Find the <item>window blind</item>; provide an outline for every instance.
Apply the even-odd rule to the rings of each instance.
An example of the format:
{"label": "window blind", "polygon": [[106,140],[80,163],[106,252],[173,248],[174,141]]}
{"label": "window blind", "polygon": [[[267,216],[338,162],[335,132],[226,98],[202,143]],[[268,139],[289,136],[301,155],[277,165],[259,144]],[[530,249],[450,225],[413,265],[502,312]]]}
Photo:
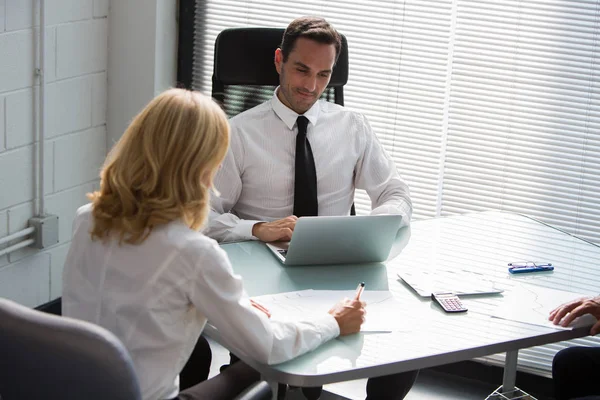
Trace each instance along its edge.
{"label": "window blind", "polygon": [[458,1],[452,60],[452,77],[449,88],[448,127],[440,214],[451,214],[492,208],[525,213],[577,235],[600,243],[600,112],[599,15],[600,1],[474,1]]}
{"label": "window blind", "polygon": [[[196,74],[193,79],[194,88],[210,94],[215,38],[225,28],[255,26],[285,28],[290,21],[299,16],[308,15],[322,16],[347,37],[349,45],[349,80],[344,89],[345,105],[366,115],[378,137],[396,163],[399,171],[410,184],[416,218],[435,217],[440,167],[440,157],[447,68],[447,45],[450,33],[450,0],[419,2],[412,5],[389,1],[321,1],[309,0],[301,2],[273,1],[255,2],[234,0],[200,1],[204,13],[197,16],[199,26],[196,35],[202,38],[195,50],[195,70],[203,70],[204,74]],[[371,206],[367,193],[357,193],[355,203],[358,214],[368,213]]]}
{"label": "window blind", "polygon": [[[600,0],[493,0],[367,1],[345,0],[291,2],[280,0],[198,0],[193,87],[210,94],[215,38],[222,29],[245,26],[284,27],[294,18],[304,15],[321,15],[348,38],[350,75],[344,90],[345,105],[366,115],[378,136],[411,188],[415,219],[492,209],[523,213],[600,244],[600,48]],[[522,350],[519,357],[519,369],[548,376],[552,358],[559,349],[572,344],[598,345],[596,338],[585,339]],[[357,193],[355,201],[358,214],[369,212],[370,202],[365,193]],[[487,363],[497,364],[503,362],[503,354],[481,359]]]}

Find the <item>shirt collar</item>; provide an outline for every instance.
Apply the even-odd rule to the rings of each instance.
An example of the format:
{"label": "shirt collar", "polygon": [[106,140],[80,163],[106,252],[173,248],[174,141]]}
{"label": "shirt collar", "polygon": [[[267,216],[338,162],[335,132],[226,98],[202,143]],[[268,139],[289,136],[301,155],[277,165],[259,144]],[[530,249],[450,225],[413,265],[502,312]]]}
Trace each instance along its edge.
{"label": "shirt collar", "polygon": [[[281,101],[276,94],[280,87],[277,87],[274,92],[271,102],[272,107],[277,116],[281,119],[290,130],[292,130],[294,126],[299,115],[294,111],[290,109],[285,105]],[[320,108],[319,101],[317,101],[308,111],[303,114],[315,127],[318,119]]]}

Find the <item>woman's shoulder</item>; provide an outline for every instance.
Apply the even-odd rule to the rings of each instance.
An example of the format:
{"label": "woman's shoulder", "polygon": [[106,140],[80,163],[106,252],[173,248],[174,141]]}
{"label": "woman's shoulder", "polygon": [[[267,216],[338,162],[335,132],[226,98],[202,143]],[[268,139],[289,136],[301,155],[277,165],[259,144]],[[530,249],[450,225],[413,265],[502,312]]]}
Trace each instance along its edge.
{"label": "woman's shoulder", "polygon": [[209,273],[213,273],[217,271],[226,271],[231,272],[231,267],[226,254],[215,240],[206,236],[202,233],[191,229],[183,224],[173,224],[169,228],[168,233],[169,237],[168,239],[172,246],[176,247],[178,264],[182,265],[191,274],[196,277]]}
{"label": "woman's shoulder", "polygon": [[191,229],[184,224],[179,222],[172,222],[168,227],[165,233],[169,241],[178,248],[182,256],[186,258],[196,259],[205,257],[220,250],[218,243],[213,239],[206,236],[201,232]]}
{"label": "woman's shoulder", "polygon": [[[75,232],[79,226],[85,225],[86,227],[91,224],[92,212],[93,208],[91,202],[78,208],[76,212],[75,211],[75,216],[73,220],[72,227],[73,232]],[[86,230],[90,230],[87,227]]]}
{"label": "woman's shoulder", "polygon": [[75,214],[75,219],[88,218],[89,218],[89,214],[90,216],[92,212],[92,203],[88,203],[78,208]]}

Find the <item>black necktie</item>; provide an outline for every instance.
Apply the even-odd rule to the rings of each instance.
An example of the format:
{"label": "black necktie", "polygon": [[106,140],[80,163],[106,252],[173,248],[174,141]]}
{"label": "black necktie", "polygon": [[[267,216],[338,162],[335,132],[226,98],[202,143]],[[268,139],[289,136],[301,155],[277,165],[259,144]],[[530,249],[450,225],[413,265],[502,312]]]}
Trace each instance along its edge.
{"label": "black necktie", "polygon": [[294,205],[293,214],[298,217],[305,216],[318,216],[317,186],[317,181],[315,165],[311,147],[306,135],[307,131],[308,119],[302,115],[297,118],[298,133],[296,140],[295,177],[294,196]]}

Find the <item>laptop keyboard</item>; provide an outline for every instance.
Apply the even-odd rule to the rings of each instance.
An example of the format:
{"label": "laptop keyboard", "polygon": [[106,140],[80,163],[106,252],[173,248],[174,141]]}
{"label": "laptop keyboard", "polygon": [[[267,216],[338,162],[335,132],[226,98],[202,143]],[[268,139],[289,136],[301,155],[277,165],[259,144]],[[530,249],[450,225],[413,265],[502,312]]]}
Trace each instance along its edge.
{"label": "laptop keyboard", "polygon": [[282,255],[285,257],[287,254],[288,250],[282,249],[278,249],[277,251]]}

